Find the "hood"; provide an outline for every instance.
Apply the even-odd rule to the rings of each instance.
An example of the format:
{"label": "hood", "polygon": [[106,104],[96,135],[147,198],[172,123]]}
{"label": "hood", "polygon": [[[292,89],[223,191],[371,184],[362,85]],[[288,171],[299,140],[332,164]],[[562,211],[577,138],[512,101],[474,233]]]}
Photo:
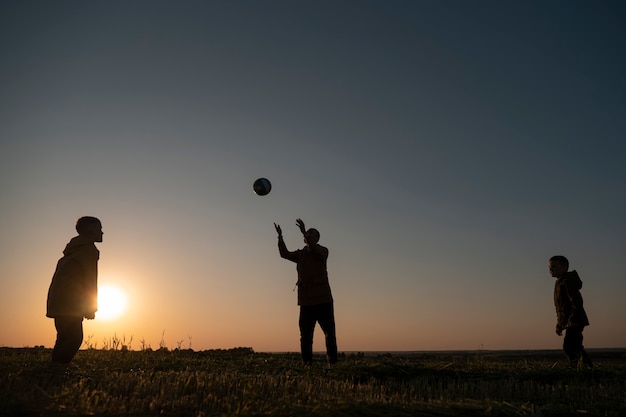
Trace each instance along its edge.
{"label": "hood", "polygon": [[64,255],[66,256],[70,255],[83,248],[87,245],[93,245],[93,241],[81,236],[76,236],[70,240],[63,252]]}
{"label": "hood", "polygon": [[568,285],[573,286],[580,290],[582,287],[582,281],[579,276],[577,272],[578,271],[573,270],[568,272],[563,275],[562,280],[566,282],[567,282]]}

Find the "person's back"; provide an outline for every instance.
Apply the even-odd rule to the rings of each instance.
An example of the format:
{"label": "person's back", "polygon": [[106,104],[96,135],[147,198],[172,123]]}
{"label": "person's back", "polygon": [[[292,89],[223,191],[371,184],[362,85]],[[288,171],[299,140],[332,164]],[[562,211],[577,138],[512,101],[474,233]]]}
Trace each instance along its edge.
{"label": "person's back", "polygon": [[577,272],[574,270],[566,272],[555,281],[555,290],[554,295],[555,305],[557,312],[557,321],[561,328],[565,329],[572,326],[584,327],[590,325],[583,305],[583,300],[580,291],[582,287],[582,281]]}
{"label": "person's back", "polygon": [[49,289],[47,304],[47,317],[82,316],[97,312],[97,264],[99,257],[99,252],[91,239],[86,239],[80,235],[71,239],[63,252],[64,256],[59,260]]}
{"label": "person's back", "polygon": [[332,295],[328,277],[327,268],[328,249],[318,244],[315,252],[307,247],[296,251],[297,255],[296,259],[298,278],[298,305],[312,305],[333,302]]}

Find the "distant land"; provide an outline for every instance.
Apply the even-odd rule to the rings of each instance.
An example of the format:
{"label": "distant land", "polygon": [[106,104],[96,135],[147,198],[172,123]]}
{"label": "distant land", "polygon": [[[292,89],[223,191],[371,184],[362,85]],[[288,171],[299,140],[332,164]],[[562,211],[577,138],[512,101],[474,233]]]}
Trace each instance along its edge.
{"label": "distant land", "polygon": [[[346,355],[383,356],[381,355],[403,356],[446,357],[461,357],[474,356],[491,357],[501,359],[511,359],[527,357],[533,357],[560,358],[565,356],[564,352],[560,349],[513,349],[509,350],[442,350],[438,351],[434,350],[420,351],[340,351]],[[593,348],[585,349],[592,358],[609,358],[613,359],[626,358],[626,347],[621,348]],[[286,353],[298,353],[296,352],[266,352],[279,354]],[[324,354],[324,351],[314,352],[318,355]]]}
{"label": "distant land", "polygon": [[[361,356],[374,357],[378,356],[440,358],[455,358],[478,357],[505,360],[513,360],[527,358],[537,359],[541,357],[553,360],[565,358],[564,352],[560,349],[521,349],[495,350],[477,349],[475,350],[449,350],[383,351],[340,351],[339,354],[343,356]],[[626,359],[626,347],[619,348],[585,348],[592,359]],[[250,347],[238,347],[229,349],[208,349],[202,350],[182,349],[186,351],[201,352],[226,352],[241,351],[281,355],[281,354],[300,355],[299,351],[256,351]],[[18,347],[0,346],[0,350],[12,350],[16,351],[33,349],[52,350],[52,347],[38,346],[30,346]],[[325,355],[325,351],[315,351],[314,355]],[[98,350],[119,350],[117,349],[94,349]],[[165,349],[171,351],[175,351],[180,349]],[[89,349],[80,349],[84,351]]]}

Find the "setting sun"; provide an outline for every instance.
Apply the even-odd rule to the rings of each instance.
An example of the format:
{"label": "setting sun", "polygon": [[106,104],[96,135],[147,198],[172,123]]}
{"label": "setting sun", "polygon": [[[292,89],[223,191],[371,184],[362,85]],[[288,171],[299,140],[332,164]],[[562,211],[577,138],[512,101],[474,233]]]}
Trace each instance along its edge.
{"label": "setting sun", "polygon": [[99,288],[98,293],[98,310],[96,314],[96,319],[107,320],[112,320],[121,316],[127,308],[127,297],[123,290],[116,286],[108,285],[104,285]]}

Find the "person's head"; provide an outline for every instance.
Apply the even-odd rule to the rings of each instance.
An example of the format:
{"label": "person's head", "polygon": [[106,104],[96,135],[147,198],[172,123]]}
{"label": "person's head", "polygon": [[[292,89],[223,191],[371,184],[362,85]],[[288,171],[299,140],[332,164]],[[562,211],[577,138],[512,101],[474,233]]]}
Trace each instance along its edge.
{"label": "person's head", "polygon": [[561,255],[557,255],[550,258],[549,263],[549,271],[551,276],[557,278],[561,277],[568,271],[569,267],[569,262],[567,258]]}
{"label": "person's head", "polygon": [[318,230],[313,228],[309,228],[306,232],[304,236],[305,238],[304,240],[307,245],[313,245],[318,243],[320,238],[320,234]]}
{"label": "person's head", "polygon": [[83,216],[77,220],[76,225],[76,230],[79,235],[87,238],[95,242],[102,242],[103,233],[102,230],[102,225],[99,219],[94,217],[88,216]]}

